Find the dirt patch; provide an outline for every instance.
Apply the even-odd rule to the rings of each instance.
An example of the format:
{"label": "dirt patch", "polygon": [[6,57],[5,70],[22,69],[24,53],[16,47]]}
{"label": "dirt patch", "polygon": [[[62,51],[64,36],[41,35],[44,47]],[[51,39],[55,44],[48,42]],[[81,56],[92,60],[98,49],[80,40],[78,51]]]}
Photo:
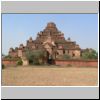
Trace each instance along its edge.
{"label": "dirt patch", "polygon": [[3,70],[2,71],[2,85],[5,86],[97,86],[98,80],[98,69],[96,68],[69,68],[71,67],[66,68],[62,68],[52,67],[50,69],[50,66],[45,67],[43,66],[37,68],[37,66],[31,67],[33,66],[27,66],[25,67],[21,66],[19,67],[10,67]]}

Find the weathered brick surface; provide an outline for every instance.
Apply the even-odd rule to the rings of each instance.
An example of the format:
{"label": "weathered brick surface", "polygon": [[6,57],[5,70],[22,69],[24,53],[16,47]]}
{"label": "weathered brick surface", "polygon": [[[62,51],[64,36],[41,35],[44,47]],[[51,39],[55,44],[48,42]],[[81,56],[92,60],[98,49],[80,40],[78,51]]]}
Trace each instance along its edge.
{"label": "weathered brick surface", "polygon": [[16,66],[16,64],[17,60],[2,60],[2,65],[3,63],[6,67],[11,66]]}
{"label": "weathered brick surface", "polygon": [[84,66],[89,67],[97,67],[98,65],[98,61],[96,60],[86,60],[88,61],[84,60],[55,60],[55,64],[57,65],[66,66],[70,64],[71,65],[75,66],[79,66],[82,67],[80,66],[86,67]]}
{"label": "weathered brick surface", "polygon": [[[36,49],[40,50],[45,48],[46,50],[47,53],[48,51],[49,55],[52,55],[53,56],[54,54],[56,59],[58,55],[68,54],[69,55],[72,57],[80,58],[81,50],[81,48],[77,44],[76,42],[71,40],[70,38],[66,39],[65,40],[64,34],[65,33],[63,33],[57,29],[57,27],[55,23],[51,22],[49,22],[46,27],[45,27],[43,31],[38,32],[37,36],[35,40],[33,40],[31,36],[29,39],[29,41],[28,39],[26,45],[20,44],[20,46],[15,48],[16,49],[10,48],[9,55],[13,57],[17,57],[15,56],[21,57],[25,56],[24,53],[27,50],[38,50]],[[47,56],[48,58],[48,55]]]}
{"label": "weathered brick surface", "polygon": [[[89,61],[81,60],[55,60],[55,65],[68,66],[66,65],[78,66],[83,67],[81,66],[86,67],[98,67],[98,61],[96,60],[87,60]],[[16,66],[16,62],[18,61],[14,60],[13,61],[11,60],[2,60],[2,64],[4,64],[6,66]]]}

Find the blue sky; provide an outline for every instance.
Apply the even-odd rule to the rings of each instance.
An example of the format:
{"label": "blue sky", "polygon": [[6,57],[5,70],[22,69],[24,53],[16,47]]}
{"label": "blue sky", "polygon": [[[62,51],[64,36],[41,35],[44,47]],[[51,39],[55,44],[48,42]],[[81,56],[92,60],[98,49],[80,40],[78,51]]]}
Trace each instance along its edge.
{"label": "blue sky", "polygon": [[22,42],[25,46],[26,44],[26,40],[28,40],[31,35],[33,39],[35,39],[38,32],[43,30],[46,26],[48,22],[54,22],[59,30],[64,33],[65,38],[68,39],[66,38],[70,37],[72,41],[76,41],[77,45],[78,43],[82,49],[87,48],[92,48],[96,50],[98,50],[98,15],[96,14],[2,14],[2,52],[3,54],[7,54],[9,50],[10,47],[14,47],[12,48],[18,47]]}

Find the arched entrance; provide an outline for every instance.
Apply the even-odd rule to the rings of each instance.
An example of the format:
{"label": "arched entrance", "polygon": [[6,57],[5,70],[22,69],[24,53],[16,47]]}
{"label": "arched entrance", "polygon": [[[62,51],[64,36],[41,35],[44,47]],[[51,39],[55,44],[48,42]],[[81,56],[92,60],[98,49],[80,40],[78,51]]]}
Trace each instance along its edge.
{"label": "arched entrance", "polygon": [[47,51],[47,64],[51,64],[49,65],[54,64],[54,60],[51,54]]}

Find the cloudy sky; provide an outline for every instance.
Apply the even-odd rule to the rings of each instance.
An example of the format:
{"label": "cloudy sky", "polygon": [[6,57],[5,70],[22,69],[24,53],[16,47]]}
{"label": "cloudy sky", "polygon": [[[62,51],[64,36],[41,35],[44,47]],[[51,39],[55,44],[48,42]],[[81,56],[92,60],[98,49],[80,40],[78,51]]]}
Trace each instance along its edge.
{"label": "cloudy sky", "polygon": [[77,45],[78,43],[82,49],[87,48],[92,48],[96,50],[98,50],[98,15],[96,14],[2,14],[2,52],[3,54],[7,54],[9,50],[10,47],[14,47],[12,48],[18,47],[22,42],[25,46],[26,44],[26,40],[28,40],[31,35],[33,39],[35,39],[38,32],[43,30],[46,26],[48,22],[54,22],[59,30],[64,33],[65,38],[68,39],[66,38],[70,37],[72,41],[76,41]]}

